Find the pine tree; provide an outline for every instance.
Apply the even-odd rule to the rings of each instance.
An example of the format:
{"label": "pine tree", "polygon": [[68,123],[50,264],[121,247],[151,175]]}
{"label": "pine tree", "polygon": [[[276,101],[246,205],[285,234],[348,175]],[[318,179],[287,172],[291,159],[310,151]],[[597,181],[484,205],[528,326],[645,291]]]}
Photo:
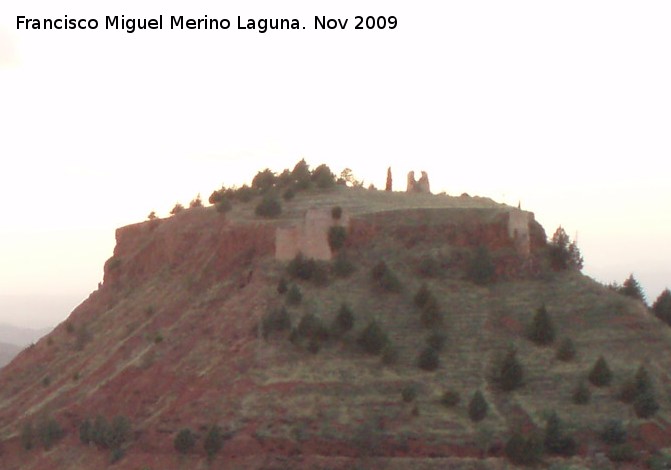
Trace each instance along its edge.
{"label": "pine tree", "polygon": [[530,340],[539,345],[543,346],[551,344],[555,338],[555,328],[544,304],[537,311],[529,327],[528,336]]}
{"label": "pine tree", "polygon": [[583,405],[589,403],[591,398],[591,393],[588,386],[585,382],[581,380],[574,391],[572,397],[573,402],[578,405]]}
{"label": "pine tree", "polygon": [[624,282],[620,289],[620,293],[640,301],[645,302],[644,294],[640,285],[632,273]]}
{"label": "pine tree", "polygon": [[655,315],[660,319],[670,325],[671,325],[671,291],[667,288],[660,294],[652,306],[652,310]]}
{"label": "pine tree", "polygon": [[501,363],[496,377],[499,387],[504,391],[511,391],[521,387],[523,380],[523,368],[516,356],[516,351],[512,348],[506,355]]}
{"label": "pine tree", "polygon": [[612,373],[606,361],[603,356],[600,356],[595,363],[588,377],[589,381],[594,385],[600,387],[609,385],[612,379]]}
{"label": "pine tree", "polygon": [[468,414],[470,419],[474,422],[478,422],[482,420],[486,417],[488,410],[489,406],[481,392],[478,389],[474,394],[471,399],[468,406]]}
{"label": "pine tree", "polygon": [[576,355],[576,351],[575,346],[573,342],[570,338],[564,338],[560,343],[557,349],[556,358],[561,361],[568,362],[574,359]]}

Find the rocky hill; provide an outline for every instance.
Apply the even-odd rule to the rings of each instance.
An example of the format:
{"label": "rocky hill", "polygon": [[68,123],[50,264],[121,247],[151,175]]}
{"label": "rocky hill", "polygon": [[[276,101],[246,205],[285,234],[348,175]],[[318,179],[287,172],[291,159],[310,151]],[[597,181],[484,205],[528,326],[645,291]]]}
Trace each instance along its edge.
{"label": "rocky hill", "polygon": [[[106,263],[104,282],[62,324],[0,371],[0,458],[7,469],[190,468],[449,468],[504,468],[507,464],[503,449],[513,434],[542,436],[549,415],[555,411],[577,444],[573,462],[590,468],[615,446],[599,437],[603,426],[614,419],[627,431],[626,448],[640,466],[650,454],[671,445],[669,389],[671,357],[671,333],[641,303],[618,294],[573,270],[552,270],[545,232],[530,213],[479,198],[400,193],[338,187],[304,191],[284,203],[282,214],[271,220],[254,215],[259,196],[222,214],[213,207],[194,207],[165,218],[119,228],[114,256]],[[659,409],[643,419],[620,395],[641,365],[646,369]],[[543,306],[556,330],[555,340],[542,346],[528,339],[529,324]],[[501,361],[514,354],[523,372],[521,382],[508,391],[501,379]],[[112,423],[117,416],[127,420],[116,438],[97,439],[84,423]],[[586,380],[599,355],[605,358],[613,376],[609,385],[597,387]],[[479,391],[489,407],[484,418],[476,421],[469,411],[469,401]],[[569,337],[575,349],[575,358],[557,359],[558,344]],[[588,404],[576,404],[573,392],[582,382],[592,395]],[[333,227],[342,227],[343,245],[328,244]],[[190,449],[187,436],[176,444],[177,435],[188,428],[196,444]],[[223,444],[220,451],[205,452],[207,440]],[[317,261],[291,255],[312,250]],[[342,307],[352,313],[353,327],[348,329]],[[444,393],[461,399],[450,405]]]}

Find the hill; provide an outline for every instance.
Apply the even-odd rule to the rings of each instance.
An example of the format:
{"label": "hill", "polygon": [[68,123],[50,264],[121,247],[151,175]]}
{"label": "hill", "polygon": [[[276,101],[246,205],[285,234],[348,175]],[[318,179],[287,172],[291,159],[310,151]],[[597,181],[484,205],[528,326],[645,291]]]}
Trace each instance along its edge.
{"label": "hill", "polygon": [[0,343],[0,368],[4,367],[7,364],[20,352],[22,348],[18,346],[12,344],[6,343]]}
{"label": "hill", "polygon": [[[642,463],[646,454],[669,446],[669,376],[671,332],[639,302],[620,295],[573,270],[553,271],[544,230],[532,214],[481,198],[397,193],[337,187],[299,192],[283,202],[283,212],[272,220],[254,215],[260,196],[235,204],[225,214],[212,207],[193,207],[170,217],[119,228],[113,257],[106,263],[104,283],[58,327],[0,371],[0,434],[3,468],[350,468],[354,465],[385,468],[504,468],[504,447],[514,433],[541,435],[551,411],[557,413],[577,442],[575,462],[589,466],[617,446],[598,437],[608,420],[620,421],[628,433],[629,451]],[[618,394],[643,364],[660,409],[643,419]],[[126,416],[131,429],[115,442],[108,433],[97,445],[81,443],[82,423],[110,421]],[[591,401],[575,405],[572,393],[602,355],[614,374],[610,386],[589,386]],[[545,306],[558,336],[551,345],[540,346],[527,339],[527,329],[537,311]],[[522,384],[512,392],[503,389],[500,360],[513,350],[523,370]],[[223,448],[208,461],[203,445],[212,426],[220,426]],[[469,419],[468,401],[479,390],[489,406],[485,419]],[[577,353],[568,363],[556,358],[560,339],[570,337]],[[332,226],[344,228],[344,246],[335,251],[327,245]],[[343,304],[352,312],[353,328],[333,327]],[[176,452],[174,439],[184,428],[192,430],[196,446],[190,449],[184,433]],[[448,408],[443,402],[446,390],[460,395],[459,403]],[[435,352],[428,368],[421,357],[430,344]],[[292,257],[298,252],[311,253],[317,261]]]}

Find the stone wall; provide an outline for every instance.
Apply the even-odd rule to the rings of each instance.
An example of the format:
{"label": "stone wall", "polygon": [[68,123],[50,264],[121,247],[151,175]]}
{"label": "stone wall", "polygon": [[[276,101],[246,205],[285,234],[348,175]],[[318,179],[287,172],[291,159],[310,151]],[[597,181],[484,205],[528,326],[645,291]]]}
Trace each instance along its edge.
{"label": "stone wall", "polygon": [[349,227],[349,214],[344,209],[339,220],[334,220],[329,209],[320,209],[312,208],[306,211],[303,221],[296,225],[277,228],[275,240],[275,259],[280,260],[291,260],[300,252],[306,257],[318,260],[329,260],[333,257],[328,242],[328,232],[331,226],[338,225]]}
{"label": "stone wall", "polygon": [[509,236],[513,241],[518,254],[524,257],[529,256],[531,250],[530,241],[530,223],[533,219],[533,214],[519,209],[511,209],[508,214],[508,232]]}

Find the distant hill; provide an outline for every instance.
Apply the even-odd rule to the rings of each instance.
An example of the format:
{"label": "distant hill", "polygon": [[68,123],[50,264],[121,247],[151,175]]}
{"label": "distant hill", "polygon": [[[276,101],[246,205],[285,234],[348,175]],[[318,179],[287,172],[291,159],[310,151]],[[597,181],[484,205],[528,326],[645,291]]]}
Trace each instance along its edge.
{"label": "distant hill", "polygon": [[[480,198],[397,193],[337,187],[299,192],[283,201],[282,215],[271,220],[254,215],[261,196],[255,195],[250,201],[234,200],[230,212],[206,206],[187,209],[168,219],[157,219],[117,229],[115,255],[106,262],[104,283],[60,325],[0,371],[0,441],[4,469],[99,469],[121,459],[114,468],[396,468],[507,468],[506,445],[516,433],[543,438],[548,417],[555,411],[574,440],[575,463],[586,468],[609,468],[604,456],[633,458],[635,469],[654,453],[671,445],[671,330],[650,314],[642,303],[623,296],[574,270],[553,271],[544,229],[530,213]],[[532,319],[544,306],[556,332],[554,341],[542,346],[527,339]],[[523,370],[519,388],[509,391],[502,378],[504,359],[514,354]],[[598,387],[585,382],[599,356],[604,356],[613,375],[610,384]],[[626,449],[601,439],[603,426],[613,419],[626,431],[610,437],[628,443]],[[659,408],[642,418],[637,410],[640,389],[655,396]],[[489,408],[484,419],[470,418],[469,402],[480,391]],[[33,450],[24,450],[29,423],[39,436],[54,436],[45,447],[35,438]],[[276,259],[298,249],[312,250],[324,260]],[[566,362],[556,354],[565,337],[571,340],[576,355]],[[591,395],[588,404],[575,404],[573,391],[583,382]],[[118,416],[129,419],[131,432],[122,432],[124,419],[117,418],[117,432],[99,431]],[[648,373],[632,387],[627,388],[641,364]],[[204,442],[223,444],[218,454],[216,445],[208,462]],[[341,245],[335,254],[327,247],[339,236]],[[64,433],[56,433],[48,418],[54,418]],[[221,441],[207,431],[219,425]],[[568,449],[568,441],[557,438],[557,447]],[[549,465],[555,458],[547,451],[542,459]],[[98,442],[84,446],[79,436]]]}
{"label": "distant hill", "polygon": [[52,330],[52,328],[48,328],[36,329],[19,327],[4,323],[0,323],[0,343],[6,343],[22,347],[27,346],[35,342]]}
{"label": "distant hill", "polygon": [[0,368],[4,367],[7,364],[21,351],[22,347],[17,346],[13,344],[3,343],[5,342],[0,342]]}

